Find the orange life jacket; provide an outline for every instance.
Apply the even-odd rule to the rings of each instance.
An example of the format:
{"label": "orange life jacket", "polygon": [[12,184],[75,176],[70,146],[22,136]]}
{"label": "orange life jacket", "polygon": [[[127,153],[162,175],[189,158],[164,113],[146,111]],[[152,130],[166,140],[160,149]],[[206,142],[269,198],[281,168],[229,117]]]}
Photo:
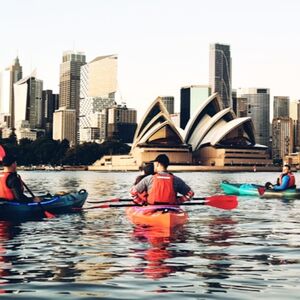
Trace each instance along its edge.
{"label": "orange life jacket", "polygon": [[0,173],[0,198],[2,198],[8,200],[12,200],[14,199],[14,195],[12,191],[7,185],[7,180],[8,176],[12,173],[8,172],[4,172]]}
{"label": "orange life jacket", "polygon": [[176,204],[176,192],[175,192],[173,183],[174,181],[174,177],[172,174],[166,173],[160,173],[153,175],[153,181],[151,189],[148,192],[148,198],[147,200],[148,204],[157,204],[161,203]]}
{"label": "orange life jacket", "polygon": [[281,174],[279,178],[279,185],[283,184],[282,183],[282,180],[284,176],[288,176],[289,178],[288,188],[294,188],[296,187],[295,182],[295,177],[293,173],[290,172],[286,174]]}

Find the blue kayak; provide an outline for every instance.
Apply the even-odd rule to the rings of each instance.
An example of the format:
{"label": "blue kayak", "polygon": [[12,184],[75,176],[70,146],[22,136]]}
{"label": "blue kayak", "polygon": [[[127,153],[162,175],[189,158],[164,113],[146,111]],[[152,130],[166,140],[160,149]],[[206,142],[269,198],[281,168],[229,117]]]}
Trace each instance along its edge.
{"label": "blue kayak", "polygon": [[82,189],[78,192],[74,192],[61,195],[55,195],[48,198],[44,198],[43,202],[37,203],[19,203],[19,202],[0,200],[0,220],[9,220],[14,221],[26,219],[37,219],[45,217],[45,211],[49,212],[55,215],[65,213],[69,213],[74,212],[74,209],[82,207],[86,200],[88,195],[87,191]]}
{"label": "blue kayak", "polygon": [[[264,186],[255,184],[243,183],[230,183],[226,181],[223,181],[220,185],[223,190],[225,194],[230,195],[251,196],[255,196],[263,198],[273,198],[296,199],[300,199],[300,189],[289,189],[282,191],[277,191],[270,189],[265,189]],[[261,193],[259,193],[259,188],[261,189]]]}

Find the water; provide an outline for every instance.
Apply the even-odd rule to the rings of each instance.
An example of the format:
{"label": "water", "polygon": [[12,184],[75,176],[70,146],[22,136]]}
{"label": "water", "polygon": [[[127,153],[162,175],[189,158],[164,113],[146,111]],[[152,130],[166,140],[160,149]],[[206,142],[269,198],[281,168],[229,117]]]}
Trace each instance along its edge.
{"label": "water", "polygon": [[[207,206],[191,206],[185,208],[189,213],[189,220],[186,225],[169,235],[133,227],[126,218],[123,209],[94,209],[81,214],[67,215],[40,221],[17,224],[0,221],[0,297],[12,299],[255,299],[299,299],[300,285],[300,260],[299,256],[300,238],[299,220],[300,200],[292,201],[239,197],[239,207],[231,212]],[[22,177],[35,193],[47,191],[51,192],[77,190],[84,187],[89,193],[89,200],[111,199],[117,196],[127,198],[129,187],[138,173],[62,172],[23,172]],[[179,173],[194,189],[196,196],[207,196],[221,193],[219,183],[223,180],[238,182],[260,183],[268,181],[274,182],[278,173]],[[297,182],[300,183],[300,174],[296,174]]]}

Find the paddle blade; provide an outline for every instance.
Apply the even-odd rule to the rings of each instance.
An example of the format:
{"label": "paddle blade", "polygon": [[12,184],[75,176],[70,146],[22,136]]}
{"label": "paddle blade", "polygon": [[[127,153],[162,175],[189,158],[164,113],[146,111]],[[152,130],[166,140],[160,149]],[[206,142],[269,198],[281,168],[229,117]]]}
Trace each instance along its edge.
{"label": "paddle blade", "polygon": [[55,218],[56,216],[50,212],[48,211],[44,211],[44,214],[46,218]]}
{"label": "paddle blade", "polygon": [[208,197],[206,198],[205,203],[207,205],[218,208],[222,209],[229,210],[236,208],[238,205],[238,203],[237,196],[227,195],[229,196],[217,195],[216,196]]}
{"label": "paddle blade", "polygon": [[265,193],[266,189],[265,187],[259,187],[258,190],[260,196],[261,196]]}
{"label": "paddle blade", "polygon": [[1,162],[6,155],[5,149],[4,149],[2,145],[0,145],[0,160]]}

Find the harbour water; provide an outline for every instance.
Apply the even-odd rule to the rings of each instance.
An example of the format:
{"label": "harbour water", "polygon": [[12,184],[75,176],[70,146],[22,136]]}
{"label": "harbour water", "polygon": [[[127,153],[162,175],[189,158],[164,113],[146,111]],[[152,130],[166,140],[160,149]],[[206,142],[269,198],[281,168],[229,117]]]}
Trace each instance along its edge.
{"label": "harbour water", "polygon": [[[124,215],[124,208],[112,209],[93,209],[80,214],[66,215],[40,221],[19,223],[0,221],[0,297],[10,299],[299,299],[300,287],[300,258],[299,254],[300,242],[300,200],[261,199],[253,197],[239,197],[239,207],[231,212],[207,206],[191,206],[186,208],[189,214],[189,219],[185,226],[169,234],[134,228]],[[48,192],[69,191],[84,188],[89,192],[88,200],[94,201],[120,197],[127,198],[129,189],[138,173],[67,172],[37,171],[35,172],[20,172],[23,178],[36,194]],[[177,174],[190,184],[198,197],[214,195],[222,192],[219,187],[221,180],[262,184],[267,181],[274,182],[278,173],[227,173],[202,172]],[[300,174],[296,173],[297,182],[300,186]]]}

